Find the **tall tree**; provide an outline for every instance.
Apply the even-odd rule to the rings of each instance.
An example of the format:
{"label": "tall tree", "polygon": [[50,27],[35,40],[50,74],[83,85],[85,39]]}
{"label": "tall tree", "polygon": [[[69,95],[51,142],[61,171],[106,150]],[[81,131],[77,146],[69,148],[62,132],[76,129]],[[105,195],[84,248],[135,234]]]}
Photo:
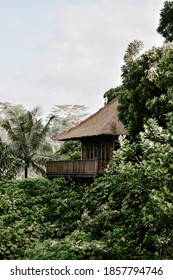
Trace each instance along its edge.
{"label": "tall tree", "polygon": [[18,161],[13,154],[11,150],[11,146],[3,142],[1,138],[0,139],[0,180],[9,179],[15,178],[16,172],[19,166],[19,162]]}
{"label": "tall tree", "polygon": [[122,85],[119,85],[121,86],[117,86],[116,88],[111,88],[110,90],[106,91],[104,95],[103,94],[103,98],[105,99],[105,105],[107,104],[114,99],[114,98],[119,96],[119,92],[124,91],[124,89]]}
{"label": "tall tree", "polygon": [[20,162],[20,167],[24,167],[25,177],[26,179],[28,176],[28,170],[30,166],[37,171],[44,173],[43,165],[43,161],[44,157],[40,152],[43,147],[46,136],[49,130],[50,124],[54,117],[52,115],[44,126],[40,117],[40,109],[37,107],[30,111],[25,112],[13,110],[13,108],[9,108],[8,113],[9,118],[3,121],[2,126],[8,133],[8,135],[11,141],[10,148],[13,154]]}
{"label": "tall tree", "polygon": [[53,119],[52,127],[50,133],[51,136],[53,140],[56,140],[58,135],[62,132],[69,129],[74,126],[81,122],[88,114],[87,112],[86,114],[87,109],[88,108],[82,105],[72,105],[66,104],[64,105],[54,105],[54,107],[52,109],[51,114],[55,116],[54,121]]}
{"label": "tall tree", "polygon": [[165,1],[164,6],[160,13],[160,18],[159,25],[157,29],[157,32],[161,34],[166,40],[167,41],[173,41],[173,1]]}
{"label": "tall tree", "polygon": [[[125,63],[122,69],[122,83],[125,91],[120,91],[119,96],[120,103],[119,108],[119,117],[126,127],[131,137],[135,139],[139,132],[143,130],[143,126],[149,118],[154,118],[158,120],[159,125],[165,127],[166,122],[166,118],[165,114],[173,110],[173,43],[168,43],[159,48],[154,47],[143,54],[135,56],[131,59],[127,59],[129,48],[128,48],[124,58]],[[134,44],[136,44],[135,40]]]}
{"label": "tall tree", "polygon": [[74,105],[66,104],[64,105],[54,105],[51,112],[55,117],[52,123],[51,129],[49,135],[51,141],[53,141],[54,156],[59,160],[76,159],[80,158],[80,143],[77,141],[75,141],[61,142],[57,140],[59,134],[67,130],[81,122],[84,119],[88,116],[87,109],[88,108],[82,105]]}

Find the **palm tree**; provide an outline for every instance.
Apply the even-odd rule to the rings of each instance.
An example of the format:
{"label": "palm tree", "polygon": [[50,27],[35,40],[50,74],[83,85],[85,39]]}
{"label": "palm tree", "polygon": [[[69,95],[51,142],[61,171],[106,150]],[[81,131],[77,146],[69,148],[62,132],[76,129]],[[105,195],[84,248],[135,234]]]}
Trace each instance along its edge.
{"label": "palm tree", "polygon": [[10,145],[7,144],[3,142],[1,138],[0,139],[0,180],[7,179],[11,179],[15,177],[16,172],[18,164],[18,162],[14,156],[13,155],[11,150]]}
{"label": "palm tree", "polygon": [[37,171],[44,173],[43,165],[45,157],[41,152],[43,148],[45,141],[46,136],[49,130],[50,124],[54,117],[54,116],[49,117],[47,123],[43,126],[42,119],[38,116],[40,116],[40,111],[39,107],[35,107],[32,111],[24,111],[18,110],[20,111],[13,110],[13,108],[9,108],[8,113],[8,119],[3,121],[2,126],[6,130],[11,141],[10,146],[11,146],[11,150],[13,154],[20,162],[20,166],[25,168],[24,169],[25,178],[29,177],[28,176],[28,171],[29,167],[33,168]]}

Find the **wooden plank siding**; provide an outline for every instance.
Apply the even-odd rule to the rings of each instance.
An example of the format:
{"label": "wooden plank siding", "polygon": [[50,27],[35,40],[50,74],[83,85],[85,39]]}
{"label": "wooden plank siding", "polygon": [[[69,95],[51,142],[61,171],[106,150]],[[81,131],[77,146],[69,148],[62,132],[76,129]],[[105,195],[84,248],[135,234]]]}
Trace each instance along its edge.
{"label": "wooden plank siding", "polygon": [[113,155],[113,151],[115,147],[115,137],[104,137],[103,139],[95,138],[91,137],[90,140],[86,139],[85,138],[82,142],[82,151],[81,153],[82,159],[98,159],[109,160],[111,159]]}
{"label": "wooden plank siding", "polygon": [[98,176],[103,174],[103,171],[106,167],[109,161],[105,160],[89,159],[91,160],[80,160],[60,161],[48,161],[46,164],[47,176],[48,178],[65,177],[93,177]]}

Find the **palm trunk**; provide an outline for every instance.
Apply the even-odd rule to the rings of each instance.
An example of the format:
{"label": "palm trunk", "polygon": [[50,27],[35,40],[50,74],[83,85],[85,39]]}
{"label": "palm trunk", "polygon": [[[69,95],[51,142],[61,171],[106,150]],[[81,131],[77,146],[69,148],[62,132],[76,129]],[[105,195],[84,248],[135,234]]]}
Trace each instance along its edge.
{"label": "palm trunk", "polygon": [[25,165],[25,178],[28,178],[28,167],[29,166]]}

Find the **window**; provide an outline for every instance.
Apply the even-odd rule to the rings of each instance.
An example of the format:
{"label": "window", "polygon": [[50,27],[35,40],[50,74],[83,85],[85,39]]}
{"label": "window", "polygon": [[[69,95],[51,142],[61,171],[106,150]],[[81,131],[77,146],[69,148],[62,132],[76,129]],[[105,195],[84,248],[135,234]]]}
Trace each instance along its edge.
{"label": "window", "polygon": [[91,159],[94,159],[95,149],[95,144],[93,142],[90,147],[91,147]]}
{"label": "window", "polygon": [[86,159],[108,159],[109,157],[109,141],[105,141],[101,142],[89,142],[85,144],[85,152],[86,150],[85,155]]}
{"label": "window", "polygon": [[87,159],[91,158],[90,157],[90,147],[88,143],[86,146],[86,151]]}
{"label": "window", "polygon": [[102,159],[105,159],[105,143],[102,143],[101,147]]}

